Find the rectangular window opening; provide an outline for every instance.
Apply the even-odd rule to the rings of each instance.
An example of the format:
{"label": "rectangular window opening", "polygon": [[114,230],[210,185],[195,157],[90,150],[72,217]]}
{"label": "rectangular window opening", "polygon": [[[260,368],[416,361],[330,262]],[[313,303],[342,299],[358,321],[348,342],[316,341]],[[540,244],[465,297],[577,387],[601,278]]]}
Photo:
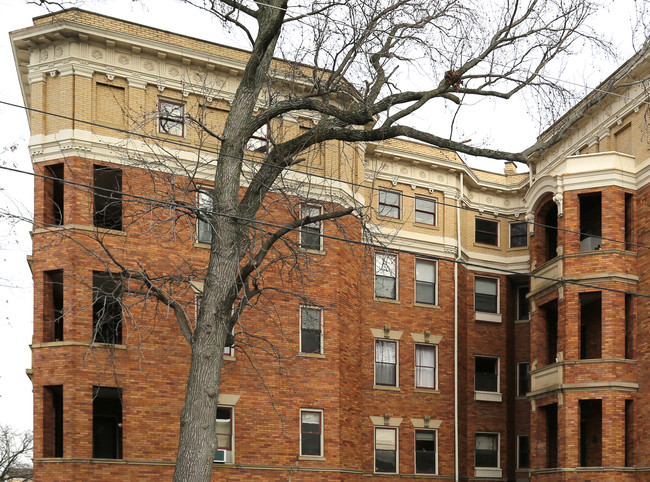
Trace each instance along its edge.
{"label": "rectangular window opening", "polygon": [[602,299],[601,292],[591,292],[587,293],[580,293],[579,297],[580,307],[580,359],[600,359],[602,356]]}
{"label": "rectangular window opening", "polygon": [[602,464],[602,400],[579,400],[580,422],[580,467],[600,467]]}
{"label": "rectangular window opening", "polygon": [[44,314],[43,320],[44,326],[44,335],[43,342],[59,341],[63,341],[64,304],[63,283],[63,270],[45,271]]}
{"label": "rectangular window opening", "polygon": [[122,392],[120,388],[98,387],[94,387],[93,408],[93,458],[122,459]]}
{"label": "rectangular window opening", "polygon": [[416,453],[415,462],[415,473],[420,474],[437,474],[436,453],[436,444],[437,432],[434,430],[415,430],[415,449]]}
{"label": "rectangular window opening", "polygon": [[546,346],[546,364],[556,363],[557,359],[558,339],[558,304],[557,300],[554,300],[545,304],[540,307],[544,316],[546,323],[546,340],[545,338]]}
{"label": "rectangular window opening", "polygon": [[475,450],[475,467],[494,468],[499,468],[499,434],[476,433]]}
{"label": "rectangular window opening", "polygon": [[496,357],[491,357],[475,356],[475,391],[492,392],[499,392],[499,359]]}
{"label": "rectangular window opening", "polygon": [[510,248],[522,247],[526,247],[528,243],[527,236],[527,222],[514,222],[510,224]]}
{"label": "rectangular window opening", "polygon": [[379,189],[379,194],[378,214],[381,216],[398,219],[400,218],[401,193],[397,192]]}
{"label": "rectangular window opening", "polygon": [[233,442],[234,433],[233,428],[233,407],[227,407],[219,406],[217,409],[216,420],[217,442],[217,450],[215,454],[214,462],[219,463],[233,463],[234,459]]}
{"label": "rectangular window opening", "polygon": [[475,277],[475,293],[474,297],[475,305],[475,311],[489,313],[498,313],[498,280],[493,278]]}
{"label": "rectangular window opening", "polygon": [[553,468],[558,467],[558,404],[553,404],[542,407],[545,419],[546,432],[545,434],[546,468]]}
{"label": "rectangular window opening", "polygon": [[159,100],[159,132],[165,134],[181,137],[184,137],[184,119],[185,117],[183,104],[164,100]]}
{"label": "rectangular window opening", "polygon": [[46,201],[47,206],[45,223],[57,226],[64,225],[64,164],[54,164],[46,167],[45,175],[50,177],[50,179],[45,179]]}
{"label": "rectangular window opening", "polygon": [[498,240],[499,222],[486,219],[475,218],[475,243],[485,244],[493,246],[498,246]]}
{"label": "rectangular window opening", "polygon": [[[201,218],[197,218],[197,241],[200,243],[205,243],[210,244],[212,240],[212,228],[209,222]],[[198,191],[198,207],[201,215],[209,217],[213,209],[213,201],[211,193],[204,191]]]}
{"label": "rectangular window opening", "polygon": [[375,385],[382,386],[388,386],[397,387],[397,345],[396,341],[376,339],[375,342]]}
{"label": "rectangular window opening", "polygon": [[[300,248],[321,251],[322,249],[322,220],[314,223],[304,224],[300,229]],[[320,206],[304,205],[301,208],[301,216],[304,218],[318,216],[322,214],[322,209]]]}
{"label": "rectangular window opening", "polygon": [[416,303],[419,303],[435,305],[437,304],[436,295],[436,275],[437,263],[434,261],[429,261],[416,259],[415,274],[416,289],[415,298]]}
{"label": "rectangular window opening", "polygon": [[634,322],[635,318],[634,313],[634,296],[631,294],[626,294],[625,297],[625,359],[634,359],[634,328],[635,324]]}
{"label": "rectangular window opening", "polygon": [[397,428],[391,428],[375,427],[375,472],[382,473],[397,473]]}
{"label": "rectangular window opening", "polygon": [[415,380],[416,388],[422,388],[435,389],[437,385],[436,372],[436,347],[433,345],[415,344]]}
{"label": "rectangular window opening", "polygon": [[633,248],[632,244],[634,243],[634,225],[633,202],[633,195],[630,193],[626,193],[625,196],[625,247],[626,250],[632,250]]}
{"label": "rectangular window opening", "polygon": [[384,253],[375,253],[375,298],[396,299],[397,297],[397,256]]}
{"label": "rectangular window opening", "polygon": [[435,226],[436,224],[436,213],[437,203],[436,199],[431,198],[415,197],[415,222]]}
{"label": "rectangular window opening", "polygon": [[44,386],[44,393],[43,432],[44,430],[43,447],[43,457],[63,457],[63,385],[55,386]]}
{"label": "rectangular window opening", "polygon": [[122,293],[120,281],[115,278],[119,275],[113,275],[107,272],[93,272],[93,318],[94,342],[116,344],[122,344],[122,312],[121,299]]}
{"label": "rectangular window opening", "polygon": [[517,320],[529,320],[529,305],[527,297],[529,290],[529,284],[517,286]]}
{"label": "rectangular window opening", "polygon": [[301,410],[301,450],[300,455],[305,456],[323,456],[323,449],[322,444],[323,440],[322,431],[322,412],[320,411]]}
{"label": "rectangular window opening", "polygon": [[301,307],[301,328],[300,349],[302,353],[322,354],[322,308],[306,307]]}
{"label": "rectangular window opening", "polygon": [[517,469],[530,469],[530,443],[528,435],[519,435],[517,438]]}
{"label": "rectangular window opening", "polygon": [[530,366],[528,362],[521,362],[517,364],[518,374],[518,388],[517,395],[523,397],[530,391]]}
{"label": "rectangular window opening", "polygon": [[625,403],[625,465],[627,467],[631,467],[635,465],[633,450],[634,449],[633,426],[633,406],[634,408],[633,400],[627,399]]}
{"label": "rectangular window opening", "polygon": [[122,230],[122,170],[109,167],[94,165],[94,199],[93,222],[94,226],[100,228],[118,230]]}
{"label": "rectangular window opening", "polygon": [[580,207],[580,252],[590,251],[601,249],[602,242],[601,225],[601,192],[596,193],[582,194],[578,195]]}

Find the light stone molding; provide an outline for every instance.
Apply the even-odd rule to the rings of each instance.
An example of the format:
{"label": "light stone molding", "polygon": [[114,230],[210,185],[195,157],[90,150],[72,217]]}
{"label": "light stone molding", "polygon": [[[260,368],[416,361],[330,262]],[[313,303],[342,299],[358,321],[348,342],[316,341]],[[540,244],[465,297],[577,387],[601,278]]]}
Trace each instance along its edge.
{"label": "light stone molding", "polygon": [[374,416],[369,416],[374,426],[379,426],[398,427],[402,423],[403,419],[402,417],[396,417]]}

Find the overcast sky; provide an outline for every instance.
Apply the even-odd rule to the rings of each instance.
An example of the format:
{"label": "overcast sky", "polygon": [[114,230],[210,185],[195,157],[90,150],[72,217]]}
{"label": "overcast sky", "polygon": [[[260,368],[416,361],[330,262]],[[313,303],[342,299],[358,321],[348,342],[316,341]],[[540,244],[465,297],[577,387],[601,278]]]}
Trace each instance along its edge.
{"label": "overcast sky", "polygon": [[[33,296],[31,275],[25,257],[32,252],[27,222],[9,222],[6,217],[0,217],[0,424],[9,423],[22,430],[32,428],[32,386],[24,371],[32,365],[29,347],[31,341],[33,313],[32,300]],[[471,139],[475,142],[484,142],[503,149],[520,150],[532,144],[538,132],[534,108],[528,109],[525,101],[509,102],[483,102],[481,109],[461,113],[457,121],[462,130],[462,139]],[[182,6],[173,0],[162,0],[139,2],[131,0],[88,1],[81,6],[86,9],[167,30],[222,43],[228,43],[217,24],[206,15]],[[0,80],[0,102],[23,104],[7,32],[32,25],[32,17],[47,13],[44,9],[29,5],[23,0],[0,0],[0,48],[0,61],[2,76]],[[0,104],[0,165],[31,172],[31,164],[27,148],[29,133],[26,115],[23,110]],[[0,170],[0,212],[8,210],[19,217],[31,218],[33,203],[33,182],[30,175]],[[604,38],[611,39],[617,44],[622,60],[631,55],[630,29],[632,0],[616,0],[616,9],[602,11],[598,25]],[[572,59],[568,75],[562,75],[562,81],[569,81],[587,87],[594,87],[615,68],[616,64],[585,53],[582,58]],[[502,171],[503,162],[480,163],[480,168]],[[427,126],[435,116],[425,113],[415,119]]]}

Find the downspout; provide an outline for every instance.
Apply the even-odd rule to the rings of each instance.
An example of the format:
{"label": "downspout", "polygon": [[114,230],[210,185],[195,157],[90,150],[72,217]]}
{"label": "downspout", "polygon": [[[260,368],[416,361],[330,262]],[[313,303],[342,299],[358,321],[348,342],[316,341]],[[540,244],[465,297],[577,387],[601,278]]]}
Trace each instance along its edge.
{"label": "downspout", "polygon": [[[458,321],[459,303],[458,282],[458,261],[454,264],[454,292],[455,296],[454,305],[454,441],[455,463],[454,474],[455,472],[455,481],[459,482],[459,425],[458,402],[458,391],[459,387],[458,378]],[[464,180],[463,173],[461,170],[459,177],[459,194],[457,198],[456,221],[457,232],[456,235],[456,261],[460,260],[462,247],[461,240],[461,205],[464,189]]]}

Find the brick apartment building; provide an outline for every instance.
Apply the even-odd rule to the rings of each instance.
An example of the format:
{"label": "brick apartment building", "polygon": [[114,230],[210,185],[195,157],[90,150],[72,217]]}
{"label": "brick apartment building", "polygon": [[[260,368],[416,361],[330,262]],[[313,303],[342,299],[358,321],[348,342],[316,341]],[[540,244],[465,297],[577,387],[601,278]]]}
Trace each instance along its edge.
{"label": "brick apartment building", "polygon": [[[647,309],[645,265],[650,236],[646,220],[650,168],[645,95],[641,85],[632,83],[588,110],[575,129],[549,151],[530,160],[531,173],[518,173],[512,163],[500,175],[469,168],[456,154],[400,139],[362,146],[331,143],[308,156],[303,173],[317,174],[321,182],[297,182],[293,199],[271,193],[265,219],[273,223],[287,219],[286,203],[304,213],[330,203],[345,205],[360,199],[375,210],[369,228],[381,249],[346,242],[364,240],[357,217],[312,226],[287,237],[294,244],[299,274],[278,262],[265,274],[285,287],[242,316],[232,348],[226,348],[217,422],[219,443],[213,471],[216,480],[359,480],[365,477],[524,480],[646,480],[650,475],[650,442],[646,442],[650,335],[643,330]],[[194,276],[176,295],[192,319],[201,297],[201,268],[207,262],[211,232],[169,208],[170,198],[206,207],[200,188],[210,188],[210,149],[219,149],[193,130],[183,115],[199,108],[215,131],[221,127],[246,59],[246,52],[73,8],[34,19],[34,26],[11,33],[16,64],[29,114],[35,190],[32,268],[35,298],[32,377],[34,398],[34,480],[170,480],[173,471],[190,349],[167,307],[123,291],[113,278],[104,248],[125,265],[137,262],[155,276],[173,270]],[[308,114],[286,118],[282,128],[290,135],[319,121]],[[648,73],[650,62],[636,59],[627,63],[636,79]],[[251,159],[264,151],[267,132],[249,141]],[[277,357],[254,345],[258,335],[272,344]]]}

